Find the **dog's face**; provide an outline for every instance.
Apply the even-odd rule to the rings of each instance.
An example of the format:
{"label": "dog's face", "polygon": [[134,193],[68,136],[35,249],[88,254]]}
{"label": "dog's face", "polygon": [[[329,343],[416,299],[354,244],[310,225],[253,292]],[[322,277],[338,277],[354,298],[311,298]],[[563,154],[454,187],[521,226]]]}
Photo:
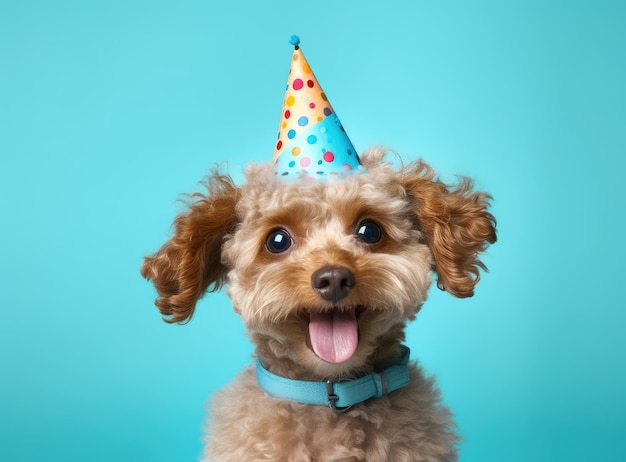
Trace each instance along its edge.
{"label": "dog's face", "polygon": [[239,188],[223,177],[213,177],[213,186],[208,195],[191,203],[189,212],[176,218],[176,235],[153,257],[147,258],[143,268],[144,276],[154,280],[161,297],[157,302],[162,312],[180,321],[190,316],[196,301],[211,285],[216,288],[225,281],[235,309],[241,316],[262,358],[297,366],[319,377],[341,377],[372,368],[372,358],[402,339],[404,324],[415,316],[425,300],[435,271],[446,290],[458,296],[470,296],[478,279],[478,252],[495,239],[494,219],[486,210],[488,195],[471,192],[471,184],[465,183],[452,191],[437,180],[425,164],[414,164],[397,172],[382,162],[382,152],[374,151],[363,155],[364,172],[324,182],[302,180],[286,182],[276,178],[270,167],[249,167],[246,185]]}
{"label": "dog's face", "polygon": [[250,174],[238,207],[239,225],[224,246],[225,265],[230,268],[228,275],[228,293],[250,332],[270,343],[274,356],[282,355],[324,376],[361,367],[377,347],[381,338],[396,325],[414,316],[425,299],[431,280],[433,259],[402,187],[382,172],[373,171],[323,183],[308,181],[288,183],[275,179],[271,173],[261,170]]}

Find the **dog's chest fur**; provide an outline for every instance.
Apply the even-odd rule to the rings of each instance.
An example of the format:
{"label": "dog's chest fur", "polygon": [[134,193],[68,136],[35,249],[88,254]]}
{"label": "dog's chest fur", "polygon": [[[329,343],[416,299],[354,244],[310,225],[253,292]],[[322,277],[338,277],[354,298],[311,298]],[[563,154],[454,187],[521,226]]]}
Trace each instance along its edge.
{"label": "dog's chest fur", "polygon": [[372,462],[393,461],[457,461],[455,446],[457,441],[450,413],[440,402],[439,393],[434,387],[433,381],[425,377],[418,366],[410,364],[411,385],[385,397],[367,401],[344,412],[334,411],[327,407],[302,404],[276,399],[265,394],[257,385],[253,370],[248,368],[230,385],[215,395],[213,400],[204,461],[238,461],[287,461],[291,462],[364,461]]}

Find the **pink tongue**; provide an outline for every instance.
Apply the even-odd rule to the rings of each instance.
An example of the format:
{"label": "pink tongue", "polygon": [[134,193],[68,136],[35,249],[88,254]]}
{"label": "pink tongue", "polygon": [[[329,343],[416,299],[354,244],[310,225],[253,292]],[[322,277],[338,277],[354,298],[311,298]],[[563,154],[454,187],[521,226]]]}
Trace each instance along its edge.
{"label": "pink tongue", "polygon": [[323,313],[310,313],[309,334],[312,348],[316,355],[327,362],[334,363],[340,363],[349,359],[354,353],[358,344],[358,326],[354,310],[343,311],[333,310],[334,311]]}

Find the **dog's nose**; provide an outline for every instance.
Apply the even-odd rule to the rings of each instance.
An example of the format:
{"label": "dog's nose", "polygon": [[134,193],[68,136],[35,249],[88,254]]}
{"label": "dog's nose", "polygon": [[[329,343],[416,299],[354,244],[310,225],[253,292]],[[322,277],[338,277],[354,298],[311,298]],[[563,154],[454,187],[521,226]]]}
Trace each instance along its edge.
{"label": "dog's nose", "polygon": [[323,298],[334,303],[346,297],[355,285],[355,278],[353,273],[348,268],[341,266],[329,266],[317,270],[312,276],[311,281],[313,289]]}

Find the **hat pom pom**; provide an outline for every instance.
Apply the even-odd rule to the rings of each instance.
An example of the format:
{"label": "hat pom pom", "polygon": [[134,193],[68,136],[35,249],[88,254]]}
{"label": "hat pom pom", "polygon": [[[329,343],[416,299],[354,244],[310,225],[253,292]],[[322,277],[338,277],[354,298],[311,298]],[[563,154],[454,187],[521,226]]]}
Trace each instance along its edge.
{"label": "hat pom pom", "polygon": [[298,48],[300,41],[300,40],[299,36],[295,35],[292,35],[290,38],[289,43],[295,47]]}

